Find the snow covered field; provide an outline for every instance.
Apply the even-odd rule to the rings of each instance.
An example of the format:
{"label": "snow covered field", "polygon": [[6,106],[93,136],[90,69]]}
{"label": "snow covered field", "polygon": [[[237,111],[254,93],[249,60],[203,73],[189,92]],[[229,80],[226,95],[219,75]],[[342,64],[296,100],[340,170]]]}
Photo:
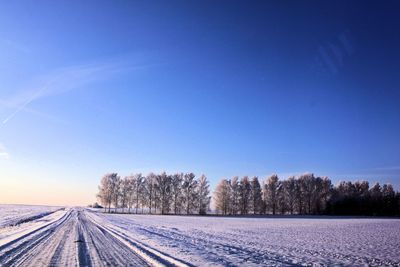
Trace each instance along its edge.
{"label": "snow covered field", "polygon": [[8,205],[0,204],[0,227],[10,226],[11,225],[15,225],[44,216],[61,208],[60,207],[44,206],[20,205]]}
{"label": "snow covered field", "polygon": [[[127,215],[105,214],[82,208],[66,208],[46,215],[37,217],[18,224],[3,224],[0,228],[0,266],[145,266],[149,265],[162,266],[196,266],[213,265],[236,266],[269,265],[289,266],[318,264],[323,265],[346,265],[359,266],[363,265],[382,266],[400,266],[400,219],[292,218],[242,218],[140,215]],[[2,209],[0,214],[1,222],[7,216],[18,222],[18,216]],[[32,216],[45,211],[38,207],[32,207]],[[23,206],[21,216],[25,217],[30,212]]]}
{"label": "snow covered field", "polygon": [[400,219],[342,219],[288,218],[241,218],[162,216],[118,215],[100,215],[106,220],[132,234],[138,239],[152,247],[156,248],[171,255],[178,255],[182,259],[195,265],[205,265],[209,264],[224,265],[304,265],[318,264],[325,265],[400,265]]}

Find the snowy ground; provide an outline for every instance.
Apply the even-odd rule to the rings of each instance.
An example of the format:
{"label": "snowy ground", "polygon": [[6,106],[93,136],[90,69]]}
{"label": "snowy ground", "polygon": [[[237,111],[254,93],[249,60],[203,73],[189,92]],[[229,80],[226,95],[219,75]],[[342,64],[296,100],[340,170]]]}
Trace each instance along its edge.
{"label": "snowy ground", "polygon": [[131,234],[134,234],[136,239],[171,255],[178,255],[182,259],[195,265],[261,265],[310,265],[314,264],[329,265],[400,265],[400,219],[347,219],[283,218],[242,218],[157,216],[123,215],[101,215],[101,217]]}
{"label": "snowy ground", "polygon": [[[222,265],[227,266],[278,265],[282,266],[313,265],[351,265],[400,266],[400,219],[347,219],[287,218],[238,218],[138,215],[125,215],[105,214],[86,209],[70,208],[55,211],[49,206],[47,215],[37,217],[40,208],[32,212],[32,219],[26,220],[27,209],[20,215],[25,217],[24,222],[17,224],[4,224],[0,228],[0,266],[161,266]],[[5,221],[3,214],[18,220],[17,215],[10,216],[1,209],[0,221]]]}
{"label": "snowy ground", "polygon": [[8,205],[0,204],[0,227],[15,225],[31,220],[39,218],[47,215],[61,208],[59,207],[43,206],[21,205]]}

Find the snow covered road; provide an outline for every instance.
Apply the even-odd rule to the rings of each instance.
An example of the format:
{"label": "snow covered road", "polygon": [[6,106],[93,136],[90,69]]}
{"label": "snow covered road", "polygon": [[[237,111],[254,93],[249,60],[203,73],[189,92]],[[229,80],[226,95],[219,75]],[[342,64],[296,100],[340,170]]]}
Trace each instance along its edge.
{"label": "snow covered road", "polygon": [[173,258],[136,243],[127,237],[108,227],[99,217],[88,210],[82,209],[68,209],[58,211],[28,223],[0,229],[0,266],[166,266],[185,266],[185,264]]}

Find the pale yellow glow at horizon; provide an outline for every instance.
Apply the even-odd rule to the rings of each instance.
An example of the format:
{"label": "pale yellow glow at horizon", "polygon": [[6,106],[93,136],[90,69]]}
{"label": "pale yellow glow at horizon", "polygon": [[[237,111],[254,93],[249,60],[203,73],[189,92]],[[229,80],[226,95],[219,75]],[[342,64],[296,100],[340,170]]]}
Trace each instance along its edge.
{"label": "pale yellow glow at horizon", "polygon": [[91,186],[85,183],[67,182],[61,179],[51,181],[46,178],[41,179],[39,178],[28,178],[6,174],[2,171],[0,174],[0,204],[17,204],[40,205],[72,206],[85,206],[94,203],[96,200],[95,196],[96,192],[96,185]]}
{"label": "pale yellow glow at horizon", "polygon": [[31,186],[17,187],[19,188],[5,186],[1,183],[0,196],[0,204],[17,204],[40,205],[70,206],[85,206],[94,202],[95,201],[94,197],[88,197],[88,194],[84,190],[76,188],[71,188],[49,187],[45,189],[33,188]]}

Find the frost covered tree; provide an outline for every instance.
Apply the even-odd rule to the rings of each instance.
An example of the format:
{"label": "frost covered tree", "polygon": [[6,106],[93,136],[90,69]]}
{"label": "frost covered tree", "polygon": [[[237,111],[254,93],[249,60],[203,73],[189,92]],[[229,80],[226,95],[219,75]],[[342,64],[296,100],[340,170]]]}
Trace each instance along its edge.
{"label": "frost covered tree", "polygon": [[99,192],[98,196],[100,199],[103,205],[108,206],[108,212],[111,212],[111,206],[113,203],[116,208],[118,206],[119,192],[119,188],[120,178],[117,173],[110,173],[102,177],[100,186],[99,187]]}
{"label": "frost covered tree", "polygon": [[171,200],[171,176],[166,174],[167,173],[163,172],[162,173],[156,176],[156,190],[158,191],[159,199],[159,206],[161,210],[161,214],[165,214],[169,213]]}
{"label": "frost covered tree", "polygon": [[105,177],[107,176],[102,176],[104,177],[100,180],[100,184],[98,187],[98,192],[96,195],[97,198],[100,202],[103,207],[104,207],[105,211],[109,205],[110,201],[108,186],[107,180]]}
{"label": "frost covered tree", "polygon": [[315,180],[314,175],[310,173],[311,174],[306,173],[308,174],[304,174],[299,177],[299,181],[301,181],[301,186],[300,190],[302,191],[302,195],[304,196],[305,204],[305,211],[307,214],[311,214],[312,210],[313,198],[315,190]]}
{"label": "frost covered tree", "polygon": [[127,201],[128,213],[131,213],[132,208],[134,207],[135,201],[135,189],[136,183],[134,179],[135,175],[131,174],[133,175],[128,176],[127,179],[129,185],[128,186],[129,188],[127,197]]}
{"label": "frost covered tree", "polygon": [[283,181],[279,181],[278,184],[276,193],[277,205],[277,209],[279,210],[280,214],[285,214],[287,210],[287,201]]}
{"label": "frost covered tree", "polygon": [[302,190],[302,182],[300,179],[296,179],[295,182],[295,193],[297,212],[299,214],[303,214],[304,212],[304,196]]}
{"label": "frost covered tree", "polygon": [[150,214],[152,213],[152,209],[154,201],[155,184],[156,176],[154,173],[151,173],[147,175],[145,179],[145,185],[146,189],[145,192],[147,195],[147,200]]}
{"label": "frost covered tree", "polygon": [[124,212],[124,210],[128,205],[131,188],[131,185],[129,177],[124,177],[121,182],[120,192],[121,198],[121,204],[122,212]]}
{"label": "frost covered tree", "polygon": [[111,175],[113,176],[110,176],[110,186],[112,194],[112,204],[113,204],[115,208],[115,212],[117,212],[117,209],[119,205],[120,197],[120,191],[121,181],[120,176],[115,175]]}
{"label": "frost covered tree", "polygon": [[155,179],[153,194],[153,203],[154,213],[157,213],[159,208],[160,208],[160,190],[159,185],[157,181],[158,174],[157,176],[156,174]]}
{"label": "frost covered tree", "polygon": [[101,178],[101,179],[99,187],[98,186],[99,191],[97,195],[97,196],[101,203],[105,208],[108,207],[108,212],[112,211],[111,210],[111,205],[113,201],[113,197],[115,193],[116,189],[116,182],[118,179],[118,174],[116,173],[110,173],[105,175]]}
{"label": "frost covered tree", "polygon": [[229,181],[225,179],[222,179],[217,185],[214,192],[214,196],[215,206],[216,210],[224,215],[228,214],[230,209],[231,195],[231,187]]}
{"label": "frost covered tree", "polygon": [[182,205],[183,194],[182,193],[183,173],[177,173],[173,175],[172,174],[171,183],[171,188],[172,202],[174,214],[178,214],[181,213]]}
{"label": "frost covered tree", "polygon": [[249,209],[251,201],[251,185],[249,181],[248,176],[245,176],[241,178],[239,185],[239,201],[240,211],[242,215],[244,215],[248,214]]}
{"label": "frost covered tree", "polygon": [[[265,213],[267,209],[273,214],[280,213],[348,215],[368,215],[391,216],[400,215],[400,193],[395,191],[389,183],[381,186],[378,182],[370,188],[368,181],[340,182],[337,186],[333,186],[331,180],[326,177],[316,177],[312,174],[304,174],[299,177],[290,177],[286,180],[279,180],[276,175],[270,176],[261,186],[256,176],[250,182],[247,176],[239,180],[236,176],[229,180],[223,179],[218,184],[213,194],[216,210],[225,215],[247,214],[251,212],[254,214]],[[190,214],[194,212],[204,215],[207,211],[210,202],[208,181],[203,174],[197,181],[193,173],[169,175],[164,172],[158,175],[151,173],[145,178],[139,173],[131,175],[122,179],[115,173],[106,174],[101,178],[97,196],[106,211],[111,212],[111,205],[116,209],[121,208],[123,213],[127,207],[129,214],[134,206],[137,214],[140,206],[143,214],[144,207],[148,207],[151,214],[153,210],[166,215],[172,209],[175,214],[185,213]]]}
{"label": "frost covered tree", "polygon": [[312,177],[313,181],[313,188],[311,200],[311,211],[308,213],[317,214],[321,214],[326,208],[326,204],[330,197],[331,191],[331,181],[326,177]]}
{"label": "frost covered tree", "polygon": [[295,210],[296,196],[296,182],[295,177],[291,176],[293,177],[289,177],[287,180],[283,181],[282,188],[283,186],[286,202],[286,206],[290,214],[293,214]]}
{"label": "frost covered tree", "polygon": [[192,173],[186,173],[184,176],[182,187],[182,191],[184,203],[186,214],[191,214],[196,207],[197,194],[196,189],[197,185],[197,181],[195,179],[195,175]]}
{"label": "frost covered tree", "polygon": [[148,202],[149,204],[148,194],[147,190],[145,177],[143,177],[142,187],[139,201],[141,206],[141,211],[142,215],[144,212],[144,208],[149,206]]}
{"label": "frost covered tree", "polygon": [[140,173],[133,175],[133,186],[135,193],[134,192],[135,200],[135,213],[137,214],[138,212],[141,196],[143,192],[144,180],[144,178],[141,173]]}
{"label": "frost covered tree", "polygon": [[256,176],[252,178],[251,183],[251,209],[254,215],[255,214],[260,214],[262,210],[262,193],[261,186],[257,177]]}
{"label": "frost covered tree", "polygon": [[210,192],[209,188],[209,184],[205,175],[201,175],[197,183],[197,190],[196,188],[197,193],[198,203],[199,213],[200,215],[204,215],[206,214],[208,209],[209,209],[210,201],[211,197],[209,196]]}
{"label": "frost covered tree", "polygon": [[276,214],[277,202],[277,191],[278,185],[279,180],[277,175],[271,175],[266,181],[264,185],[264,194],[266,206],[274,215]]}
{"label": "frost covered tree", "polygon": [[237,215],[240,210],[239,197],[239,180],[238,176],[234,176],[230,181],[230,205],[229,203],[230,210],[230,214]]}

